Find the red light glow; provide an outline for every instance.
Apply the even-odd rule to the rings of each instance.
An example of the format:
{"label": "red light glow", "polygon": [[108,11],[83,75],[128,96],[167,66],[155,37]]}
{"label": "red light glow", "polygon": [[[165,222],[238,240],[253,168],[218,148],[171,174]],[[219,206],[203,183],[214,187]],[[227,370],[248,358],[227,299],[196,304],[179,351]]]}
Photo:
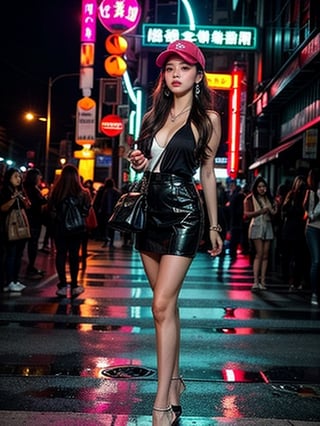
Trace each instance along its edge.
{"label": "red light glow", "polygon": [[237,70],[232,73],[233,79],[233,83],[232,88],[230,93],[229,108],[229,143],[228,160],[228,164],[227,168],[229,176],[234,179],[237,177],[239,166],[239,156],[240,134],[240,119],[241,97],[241,83],[243,79],[243,73],[241,70]]}

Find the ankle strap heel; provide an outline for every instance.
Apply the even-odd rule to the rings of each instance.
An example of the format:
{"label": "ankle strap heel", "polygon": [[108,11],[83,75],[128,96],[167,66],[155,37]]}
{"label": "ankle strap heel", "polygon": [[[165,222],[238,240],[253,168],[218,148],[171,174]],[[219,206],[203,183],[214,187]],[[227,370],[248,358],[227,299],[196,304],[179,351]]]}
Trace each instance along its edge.
{"label": "ankle strap heel", "polygon": [[172,410],[171,406],[167,406],[169,407],[163,408],[153,407],[153,410],[159,412],[171,412]]}
{"label": "ankle strap heel", "polygon": [[180,396],[186,389],[186,385],[183,379],[183,376],[180,376],[176,377],[172,377],[171,380],[176,380],[180,381]]}

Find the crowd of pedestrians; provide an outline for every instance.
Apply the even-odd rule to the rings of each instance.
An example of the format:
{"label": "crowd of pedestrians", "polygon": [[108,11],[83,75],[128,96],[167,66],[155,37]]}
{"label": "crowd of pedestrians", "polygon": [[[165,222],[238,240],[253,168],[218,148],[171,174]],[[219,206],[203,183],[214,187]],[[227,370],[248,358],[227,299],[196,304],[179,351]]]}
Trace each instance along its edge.
{"label": "crowd of pedestrians", "polygon": [[[68,294],[68,284],[70,284],[71,295],[76,296],[84,291],[83,287],[78,285],[78,277],[79,269],[86,270],[89,237],[102,242],[104,247],[114,248],[115,231],[108,227],[108,221],[114,206],[121,194],[112,178],[106,178],[104,183],[96,192],[93,180],[83,180],[75,166],[68,164],[62,169],[61,174],[56,176],[54,183],[48,188],[42,180],[41,170],[32,167],[25,172],[13,167],[7,169],[1,179],[0,190],[0,293],[21,293],[27,286],[21,282],[24,276],[27,281],[40,280],[44,277],[46,272],[37,266],[38,252],[42,252],[46,254],[54,254],[55,263],[58,279],[56,295],[64,297]],[[18,208],[24,212],[30,233],[28,237],[15,240],[8,239],[8,217],[11,211]],[[74,202],[82,217],[84,226],[74,232],[66,229],[65,224],[66,209],[65,204],[66,199]],[[22,261],[24,253],[27,262],[26,270],[22,271]],[[67,282],[67,268],[70,275],[70,283]],[[39,247],[41,234],[43,238],[42,247]],[[123,236],[126,241],[132,236]]]}
{"label": "crowd of pedestrians", "polygon": [[[50,252],[50,245],[54,248],[55,258],[59,279],[57,293],[63,297],[66,292],[66,260],[71,258],[70,270],[72,277],[73,292],[83,292],[78,288],[77,277],[79,268],[86,269],[87,248],[89,237],[102,242],[103,247],[115,248],[115,231],[108,227],[108,219],[122,191],[117,188],[113,179],[108,177],[96,192],[92,180],[83,181],[74,166],[67,165],[58,185],[59,179],[45,194],[40,170],[33,167],[23,174],[19,169],[9,168],[2,178],[0,193],[0,284],[2,292],[20,292],[26,287],[21,281],[22,256],[25,250],[27,263],[25,274],[26,280],[41,280],[46,273],[37,266],[37,251]],[[254,277],[252,291],[266,290],[268,286],[267,279],[271,266],[281,272],[283,282],[290,292],[310,292],[312,305],[319,306],[320,266],[320,178],[318,170],[312,169],[307,175],[299,174],[290,181],[279,185],[273,198],[267,181],[261,175],[255,179],[250,189],[247,185],[231,179],[224,185],[219,182],[217,188],[219,222],[222,226],[222,235],[225,242],[222,256],[227,252],[232,263],[236,261],[239,253],[249,255]],[[67,256],[67,249],[72,251],[72,246],[67,247],[65,238],[61,238],[61,232],[56,232],[57,227],[53,217],[52,194],[56,194],[59,186],[68,170],[74,174],[75,181],[79,184],[77,188],[86,194],[87,199],[86,212],[91,205],[96,217],[97,226],[93,229],[86,228],[74,246],[73,255]],[[6,218],[11,209],[16,208],[18,201],[20,208],[26,212],[30,228],[30,238],[16,241],[8,241],[6,235]],[[199,250],[205,251],[208,244],[208,236],[204,235]],[[70,189],[70,178],[62,185],[64,190]],[[125,242],[131,241],[131,235],[120,235]],[[41,232],[43,236],[43,246],[39,248],[39,241]],[[276,259],[271,265],[270,258]],[[60,196],[65,197],[64,191]]]}
{"label": "crowd of pedestrians", "polygon": [[275,259],[274,267],[280,270],[283,283],[288,287],[288,291],[293,292],[299,291],[310,292],[312,305],[318,306],[320,293],[320,178],[318,170],[311,169],[307,175],[298,175],[293,178],[291,184],[287,181],[279,186],[274,197],[273,197],[267,181],[260,175],[255,179],[249,192],[244,184],[242,188],[231,179],[224,190],[220,188],[220,202],[224,207],[222,211],[225,216],[227,224],[227,239],[231,261],[235,260],[239,251],[250,254],[254,277],[252,291],[267,290],[266,276],[270,271],[270,258]]}

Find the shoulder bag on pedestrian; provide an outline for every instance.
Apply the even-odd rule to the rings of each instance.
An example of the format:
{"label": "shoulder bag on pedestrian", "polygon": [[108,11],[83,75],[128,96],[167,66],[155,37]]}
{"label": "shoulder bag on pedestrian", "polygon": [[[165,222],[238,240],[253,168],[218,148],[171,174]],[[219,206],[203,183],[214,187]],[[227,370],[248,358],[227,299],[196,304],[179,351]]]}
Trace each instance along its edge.
{"label": "shoulder bag on pedestrian", "polygon": [[8,214],[6,220],[6,227],[7,237],[9,241],[14,241],[18,240],[29,239],[31,236],[30,232],[30,228],[27,216],[25,210],[21,208],[19,198],[17,198],[17,208],[13,208]]}
{"label": "shoulder bag on pedestrian", "polygon": [[86,228],[85,217],[82,211],[81,199],[78,197],[69,196],[63,200],[62,207],[63,224],[66,232],[69,234],[76,234],[84,232]]}

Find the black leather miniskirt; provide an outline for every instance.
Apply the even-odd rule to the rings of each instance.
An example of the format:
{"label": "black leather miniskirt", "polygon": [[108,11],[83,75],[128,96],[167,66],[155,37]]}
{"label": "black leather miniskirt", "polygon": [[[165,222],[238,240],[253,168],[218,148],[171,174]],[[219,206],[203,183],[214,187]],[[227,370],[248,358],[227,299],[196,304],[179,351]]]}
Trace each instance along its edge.
{"label": "black leather miniskirt", "polygon": [[[148,206],[147,225],[146,230],[140,233],[136,234],[136,239],[135,246],[137,250],[141,251],[190,257],[194,257],[198,249],[199,243],[203,233],[204,219],[203,204],[198,191],[193,180],[180,177],[171,174],[159,173],[151,173],[147,199],[148,199]],[[150,172],[147,172],[145,177],[149,178]]]}

